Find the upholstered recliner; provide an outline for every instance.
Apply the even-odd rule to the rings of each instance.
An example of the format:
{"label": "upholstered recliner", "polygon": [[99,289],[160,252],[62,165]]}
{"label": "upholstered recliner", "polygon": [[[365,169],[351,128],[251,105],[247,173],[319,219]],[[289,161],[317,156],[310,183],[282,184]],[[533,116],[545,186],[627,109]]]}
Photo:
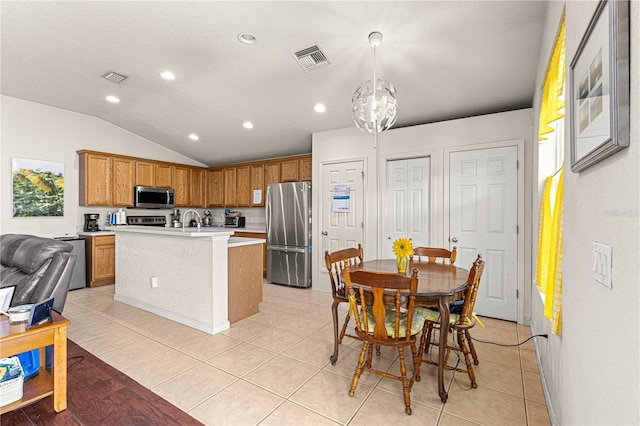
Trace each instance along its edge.
{"label": "upholstered recliner", "polygon": [[53,310],[62,313],[66,299],[72,274],[76,260],[76,254],[72,252],[73,246],[66,242],[53,239],[21,234],[5,234],[0,237],[0,283],[1,287],[16,285],[14,296],[11,306],[34,303],[38,303],[52,297],[54,301]]}

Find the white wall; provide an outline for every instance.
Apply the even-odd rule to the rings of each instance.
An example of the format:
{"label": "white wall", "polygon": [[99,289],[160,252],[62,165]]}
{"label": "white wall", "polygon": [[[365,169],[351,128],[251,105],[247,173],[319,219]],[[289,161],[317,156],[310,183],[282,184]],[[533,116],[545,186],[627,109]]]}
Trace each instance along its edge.
{"label": "white wall", "polygon": [[[565,160],[564,234],[563,311],[563,329],[560,335],[550,335],[548,342],[542,341],[537,346],[549,397],[547,404],[557,424],[640,424],[640,322],[638,318],[640,287],[638,281],[640,245],[639,195],[640,123],[640,82],[640,4],[631,1],[631,134],[630,147],[579,173],[570,172],[569,124],[565,126]],[[598,2],[566,2],[566,28],[567,88],[570,83],[569,66]],[[613,252],[613,289],[607,289],[592,278],[592,242],[611,244]],[[546,65],[565,3],[550,2],[547,25],[538,73],[538,89],[542,84]],[[548,331],[548,321],[542,317],[543,306],[540,298],[533,297],[532,323],[535,332],[543,333]],[[536,92],[535,107],[537,119],[541,94]],[[565,116],[570,117],[569,107]]]}
{"label": "white wall", "polygon": [[[79,175],[77,150],[85,149],[199,166],[204,165],[102,120],[97,118],[7,96],[1,96],[0,193],[0,233],[25,233],[48,237],[66,234],[72,235],[76,234],[76,227],[82,225],[84,220],[84,213],[92,212],[99,213],[101,223],[106,219],[106,212],[114,209],[79,207]],[[11,174],[12,157],[41,160],[64,163],[65,192],[64,197],[64,217],[42,217],[12,218],[12,178]]]}
{"label": "white wall", "polygon": [[[322,164],[363,159],[365,163],[365,225],[363,246],[366,258],[372,259],[377,257],[382,245],[381,232],[384,228],[384,224],[382,199],[377,196],[386,192],[386,160],[426,156],[431,156],[431,180],[432,202],[431,245],[446,246],[445,241],[448,232],[443,229],[448,221],[444,190],[446,182],[444,176],[449,150],[464,147],[471,149],[505,143],[522,145],[523,150],[519,154],[523,160],[524,186],[523,229],[528,230],[522,238],[526,259],[530,259],[531,186],[532,175],[531,170],[533,146],[531,139],[532,135],[531,109],[520,110],[389,130],[380,134],[378,168],[373,136],[361,132],[355,127],[312,134],[313,182],[319,182]],[[320,191],[316,190],[313,196],[313,231],[315,252],[313,258],[313,289],[330,292],[330,284],[326,275],[319,272],[323,266],[322,254],[325,250],[320,239],[319,219],[323,208]],[[530,275],[530,262],[523,265],[522,277]],[[529,309],[524,307],[523,316]]]}

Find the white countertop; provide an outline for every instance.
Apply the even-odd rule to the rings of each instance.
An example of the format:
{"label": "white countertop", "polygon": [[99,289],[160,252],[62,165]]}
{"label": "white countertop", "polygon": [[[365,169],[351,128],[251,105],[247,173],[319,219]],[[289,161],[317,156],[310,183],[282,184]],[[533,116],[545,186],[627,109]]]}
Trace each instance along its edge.
{"label": "white countertop", "polygon": [[104,230],[104,231],[84,232],[78,232],[77,235],[80,236],[99,236],[110,235],[114,235],[114,232],[110,230]]}
{"label": "white countertop", "polygon": [[232,236],[235,229],[219,227],[206,227],[196,228],[190,227],[180,228],[166,227],[148,226],[129,225],[125,226],[112,226],[107,229],[112,230],[117,234],[119,232],[132,233],[151,234],[177,237],[198,238],[211,237]]}
{"label": "white countertop", "polygon": [[228,243],[228,247],[230,248],[249,245],[260,244],[266,243],[265,239],[252,238],[238,237],[230,237]]}

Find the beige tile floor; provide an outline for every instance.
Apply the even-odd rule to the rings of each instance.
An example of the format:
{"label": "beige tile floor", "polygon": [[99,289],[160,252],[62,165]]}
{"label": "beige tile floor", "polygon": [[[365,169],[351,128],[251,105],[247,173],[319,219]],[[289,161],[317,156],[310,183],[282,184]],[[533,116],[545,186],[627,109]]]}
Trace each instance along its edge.
{"label": "beige tile floor", "polygon": [[[264,298],[258,314],[232,325],[230,329],[212,336],[113,300],[114,286],[77,290],[70,293],[63,314],[72,321],[67,334],[70,339],[205,424],[216,425],[386,425],[394,424],[449,425],[549,425],[549,421],[532,342],[516,347],[503,347],[482,343],[475,343],[481,365],[475,367],[478,389],[471,389],[467,374],[444,372],[450,401],[442,405],[437,394],[436,367],[422,363],[422,381],[414,384],[411,394],[413,414],[408,417],[404,412],[401,384],[397,381],[365,373],[360,381],[354,397],[347,394],[361,344],[347,337],[341,346],[339,360],[335,366],[329,363],[332,346],[331,295],[306,289],[291,288],[265,283]],[[530,334],[529,328],[504,321],[485,319],[486,328],[475,327],[471,333],[478,339],[510,344],[525,340]],[[382,356],[373,360],[378,368],[398,372],[397,354],[383,347]]]}

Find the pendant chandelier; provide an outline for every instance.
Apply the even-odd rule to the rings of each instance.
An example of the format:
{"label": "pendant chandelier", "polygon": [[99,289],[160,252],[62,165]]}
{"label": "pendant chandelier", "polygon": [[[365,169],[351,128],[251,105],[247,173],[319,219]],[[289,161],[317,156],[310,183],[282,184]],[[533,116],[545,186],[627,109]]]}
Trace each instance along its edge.
{"label": "pendant chandelier", "polygon": [[397,107],[396,90],[394,86],[388,81],[376,78],[376,70],[375,66],[376,52],[376,47],[380,47],[382,40],[382,34],[379,32],[373,32],[368,35],[369,43],[373,48],[373,78],[364,82],[357,87],[352,98],[352,117],[355,124],[361,131],[370,133],[376,135],[381,132],[390,128],[396,122],[397,116]]}

